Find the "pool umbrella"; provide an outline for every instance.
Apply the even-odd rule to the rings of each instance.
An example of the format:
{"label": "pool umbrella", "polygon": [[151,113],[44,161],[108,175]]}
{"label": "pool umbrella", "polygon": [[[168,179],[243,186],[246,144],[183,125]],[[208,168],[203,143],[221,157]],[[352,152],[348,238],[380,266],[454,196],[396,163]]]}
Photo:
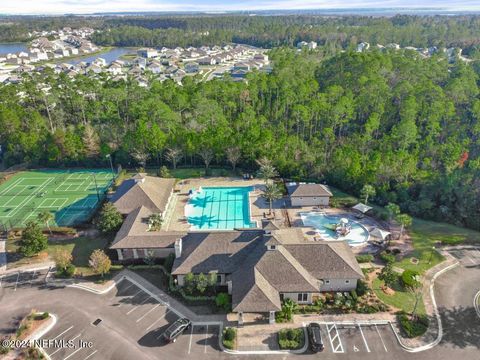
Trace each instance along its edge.
{"label": "pool umbrella", "polygon": [[347,218],[341,218],[340,221],[340,223],[345,224],[347,224],[349,222]]}

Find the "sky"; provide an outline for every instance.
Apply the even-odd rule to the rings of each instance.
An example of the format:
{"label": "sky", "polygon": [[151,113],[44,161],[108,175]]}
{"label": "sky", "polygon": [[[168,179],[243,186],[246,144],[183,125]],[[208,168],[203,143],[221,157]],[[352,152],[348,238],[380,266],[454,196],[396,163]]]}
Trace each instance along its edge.
{"label": "sky", "polygon": [[203,11],[216,12],[236,10],[310,9],[357,8],[419,8],[431,7],[459,11],[472,10],[476,11],[480,10],[480,0],[390,0],[384,1],[362,0],[252,0],[142,0],[0,0],[0,14],[54,14],[77,13],[112,12],[147,11]]}

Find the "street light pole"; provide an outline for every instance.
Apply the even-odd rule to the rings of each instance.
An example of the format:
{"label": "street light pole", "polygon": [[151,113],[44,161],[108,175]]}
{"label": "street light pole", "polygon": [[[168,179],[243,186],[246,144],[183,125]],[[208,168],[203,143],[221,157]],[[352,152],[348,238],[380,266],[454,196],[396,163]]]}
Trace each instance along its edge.
{"label": "street light pole", "polygon": [[433,256],[433,252],[435,251],[435,247],[433,246],[432,246],[430,256],[428,263],[429,264],[431,263]]}
{"label": "street light pole", "polygon": [[112,161],[111,154],[107,154],[106,156],[109,160],[111,168],[112,176],[112,181],[114,181],[114,177],[115,179],[114,174],[113,163]]}

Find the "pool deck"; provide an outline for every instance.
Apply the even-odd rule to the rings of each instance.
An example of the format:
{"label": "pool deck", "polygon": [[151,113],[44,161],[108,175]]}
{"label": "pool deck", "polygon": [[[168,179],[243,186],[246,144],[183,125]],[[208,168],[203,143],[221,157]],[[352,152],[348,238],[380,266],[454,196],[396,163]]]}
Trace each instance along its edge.
{"label": "pool deck", "polygon": [[268,205],[262,197],[260,189],[264,187],[263,183],[260,179],[246,180],[239,178],[227,178],[214,177],[210,178],[200,178],[188,179],[180,181],[176,184],[173,203],[171,209],[172,213],[169,217],[169,221],[162,229],[170,231],[176,230],[179,231],[186,231],[190,230],[190,225],[185,216],[185,206],[189,199],[188,193],[190,189],[202,187],[246,187],[250,186],[255,189],[250,193],[250,215],[252,221],[261,221],[264,212],[268,212]]}
{"label": "pool deck", "polygon": [[[354,212],[348,210],[335,208],[320,208],[311,206],[297,207],[292,207],[287,197],[277,200],[273,202],[273,212],[270,216],[268,202],[261,196],[264,185],[262,179],[245,180],[238,178],[213,177],[211,178],[200,178],[186,179],[178,182],[175,187],[174,197],[169,208],[167,216],[167,220],[162,229],[169,231],[187,231],[191,230],[188,222],[185,216],[185,206],[189,199],[188,192],[192,189],[202,187],[244,187],[251,186],[254,190],[250,192],[250,211],[251,221],[256,221],[260,226],[262,219],[275,219],[276,223],[282,226],[288,227],[288,226],[301,228],[307,240],[316,241],[320,240],[314,228],[304,226],[300,213],[304,212],[321,211],[328,215],[334,215],[348,218],[359,223],[366,228],[369,232],[376,227],[382,227],[378,222],[367,216],[360,220],[355,218]],[[353,253],[362,253],[375,251],[379,249],[369,244],[352,247]]]}

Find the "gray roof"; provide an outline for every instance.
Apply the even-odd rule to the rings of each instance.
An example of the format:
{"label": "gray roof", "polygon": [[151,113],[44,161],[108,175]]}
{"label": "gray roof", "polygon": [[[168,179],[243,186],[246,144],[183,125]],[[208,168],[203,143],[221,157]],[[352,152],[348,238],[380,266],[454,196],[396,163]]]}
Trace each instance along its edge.
{"label": "gray roof", "polygon": [[164,212],[175,183],[175,179],[171,178],[162,178],[147,176],[144,174],[138,174],[133,177],[122,182],[110,200],[121,214],[126,215],[141,206],[144,206],[155,212],[163,213]]}
{"label": "gray roof", "polygon": [[330,197],[333,196],[329,189],[325,185],[319,184],[295,184],[297,185],[287,186],[288,191],[290,196],[297,197],[307,197],[322,196],[326,196]]}
{"label": "gray roof", "polygon": [[159,248],[172,247],[176,240],[186,235],[184,232],[162,231],[149,231],[148,220],[149,216],[154,212],[143,206],[137,208],[128,215],[117,234],[110,248],[113,249],[126,249],[133,248],[137,249],[154,248]]}
{"label": "gray roof", "polygon": [[257,244],[257,240],[262,239],[263,232],[258,230],[253,230],[249,231],[229,231],[201,232],[191,232],[186,236],[182,238],[182,255],[175,260],[172,270],[172,274],[185,274],[191,272],[195,273],[216,271],[220,273],[233,273],[247,257]]}
{"label": "gray roof", "polygon": [[[266,235],[260,230],[201,233],[189,233],[183,240],[183,252],[181,257],[175,260],[172,273],[174,275],[215,271],[219,273],[231,274],[232,288],[232,303],[234,311],[255,312],[278,311],[281,307],[279,294],[291,292],[321,292],[321,279],[328,278],[360,279],[363,274],[349,246],[344,242],[337,241],[323,242],[310,242],[305,239],[301,230],[296,227],[287,229],[273,230],[271,235]],[[267,245],[277,245],[276,250],[267,250]]]}

